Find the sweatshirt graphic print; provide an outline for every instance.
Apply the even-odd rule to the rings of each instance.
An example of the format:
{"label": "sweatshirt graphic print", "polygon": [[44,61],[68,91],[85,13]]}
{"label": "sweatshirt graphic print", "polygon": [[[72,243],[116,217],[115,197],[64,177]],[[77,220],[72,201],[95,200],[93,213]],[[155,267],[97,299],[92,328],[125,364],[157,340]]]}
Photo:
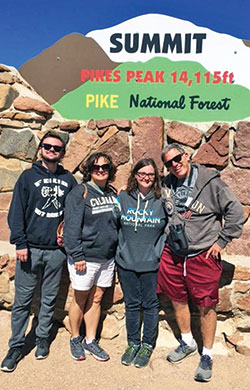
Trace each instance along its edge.
{"label": "sweatshirt graphic print", "polygon": [[52,249],[58,248],[56,240],[56,233],[58,225],[63,218],[63,213],[65,198],[70,191],[76,184],[74,177],[68,171],[64,170],[62,166],[58,166],[57,172],[53,173],[42,166],[41,162],[37,162],[32,165],[32,168],[24,171],[19,178],[14,189],[13,195],[8,217],[8,221],[11,232],[10,242],[16,245],[17,249],[22,249],[30,246],[33,247]]}

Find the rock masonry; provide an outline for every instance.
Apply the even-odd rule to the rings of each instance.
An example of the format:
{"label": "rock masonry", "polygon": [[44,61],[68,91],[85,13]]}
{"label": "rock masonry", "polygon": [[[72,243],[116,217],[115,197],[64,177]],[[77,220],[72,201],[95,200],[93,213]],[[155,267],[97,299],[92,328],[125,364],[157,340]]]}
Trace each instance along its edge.
{"label": "rock masonry", "polygon": [[[15,262],[13,248],[8,246],[9,234],[7,223],[7,214],[15,182],[23,170],[27,168],[36,157],[36,151],[39,141],[45,132],[52,129],[59,132],[68,143],[67,152],[63,160],[64,167],[72,172],[80,182],[82,165],[87,157],[94,151],[109,152],[118,168],[114,185],[118,188],[125,184],[133,163],[144,157],[154,158],[162,174],[161,149],[168,143],[177,142],[185,146],[192,156],[193,161],[221,171],[222,178],[231,188],[243,205],[245,216],[245,224],[241,238],[232,242],[223,253],[223,274],[220,291],[220,302],[217,308],[219,321],[216,339],[228,348],[235,348],[238,352],[250,355],[250,182],[250,119],[233,123],[220,122],[193,124],[187,124],[160,117],[143,117],[133,121],[127,120],[100,120],[78,121],[64,119],[27,84],[15,68],[0,65],[0,308],[10,310],[13,304],[14,292]],[[106,317],[103,323],[102,337],[111,338],[116,337],[124,326],[124,309],[122,292],[117,279],[113,287],[106,292],[103,307]],[[169,339],[162,341],[166,337],[175,334],[176,326],[171,305],[166,299],[161,298],[161,306],[158,344],[171,343]],[[55,315],[56,319],[65,323],[68,329],[67,311],[72,297],[72,293],[65,267]],[[37,291],[34,298],[33,311],[37,311],[39,295]],[[194,308],[193,315],[195,328],[199,322],[197,313]]]}

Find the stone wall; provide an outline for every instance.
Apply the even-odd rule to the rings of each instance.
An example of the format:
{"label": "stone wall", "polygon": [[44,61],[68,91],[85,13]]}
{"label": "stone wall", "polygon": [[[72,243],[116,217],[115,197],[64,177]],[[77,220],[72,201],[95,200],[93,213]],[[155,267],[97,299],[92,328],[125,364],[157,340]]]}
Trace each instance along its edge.
{"label": "stone wall", "polygon": [[[10,251],[2,252],[1,245],[9,240],[9,232],[7,224],[7,214],[14,185],[21,172],[35,159],[38,142],[46,130],[57,130],[69,143],[63,162],[64,167],[74,173],[77,179],[81,181],[81,170],[83,162],[94,151],[109,152],[118,168],[114,185],[118,188],[126,183],[132,164],[144,156],[154,158],[162,174],[161,151],[164,145],[171,142],[177,142],[185,146],[191,154],[194,161],[220,170],[222,178],[238,197],[244,207],[245,223],[241,238],[228,245],[223,254],[224,258],[230,258],[225,272],[234,269],[231,279],[220,291],[221,302],[217,310],[228,318],[243,319],[247,325],[238,329],[236,324],[231,336],[244,328],[244,332],[250,332],[249,318],[250,312],[250,266],[248,262],[250,255],[250,131],[250,121],[246,120],[235,123],[219,123],[187,124],[158,117],[143,117],[133,121],[127,120],[112,120],[69,121],[63,118],[30,87],[15,69],[0,65],[0,255],[0,290],[0,306],[10,309],[13,304],[15,261]],[[124,319],[124,311],[121,303],[122,295],[117,282],[114,297],[106,298],[106,308],[110,315],[108,321]],[[71,298],[71,292],[65,270],[59,301],[58,318],[63,319]],[[234,255],[243,259],[244,266],[235,264]],[[231,339],[232,343],[237,341]]]}

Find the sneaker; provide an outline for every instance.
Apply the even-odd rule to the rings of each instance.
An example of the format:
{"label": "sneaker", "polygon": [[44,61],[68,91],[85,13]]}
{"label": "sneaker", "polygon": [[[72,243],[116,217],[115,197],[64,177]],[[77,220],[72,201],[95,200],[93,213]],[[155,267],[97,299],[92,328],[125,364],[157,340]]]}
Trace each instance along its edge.
{"label": "sneaker", "polygon": [[179,340],[180,344],[176,349],[172,351],[167,355],[166,360],[167,360],[172,363],[178,363],[182,361],[185,357],[193,355],[197,352],[197,346],[196,341],[194,347],[191,347],[184,342],[182,339]]}
{"label": "sneaker", "polygon": [[132,363],[136,356],[136,355],[140,348],[140,345],[135,344],[133,343],[129,343],[128,347],[126,348],[125,352],[122,356],[121,361],[122,364],[128,366]]}
{"label": "sneaker", "polygon": [[77,336],[79,337],[71,338],[70,341],[70,347],[72,358],[75,360],[86,360],[85,353],[82,343],[83,337],[81,336]]}
{"label": "sneaker", "polygon": [[37,348],[35,352],[35,358],[38,360],[44,359],[48,357],[49,353],[49,342],[47,338],[37,338],[36,342]]}
{"label": "sneaker", "polygon": [[90,343],[88,345],[84,339],[83,346],[83,347],[86,353],[91,354],[96,360],[101,361],[106,361],[110,359],[109,355],[101,348],[95,339]]}
{"label": "sneaker", "polygon": [[146,367],[148,365],[153,349],[154,348],[150,345],[146,343],[142,343],[142,344],[138,352],[134,361],[134,366],[138,368]]}
{"label": "sneaker", "polygon": [[205,382],[207,382],[211,380],[212,374],[212,365],[213,363],[211,358],[207,355],[202,355],[200,361],[199,365],[196,371],[194,378],[196,381]]}
{"label": "sneaker", "polygon": [[14,371],[16,367],[19,360],[22,359],[23,356],[20,348],[10,348],[6,356],[2,362],[1,366],[1,370],[5,372],[10,372]]}

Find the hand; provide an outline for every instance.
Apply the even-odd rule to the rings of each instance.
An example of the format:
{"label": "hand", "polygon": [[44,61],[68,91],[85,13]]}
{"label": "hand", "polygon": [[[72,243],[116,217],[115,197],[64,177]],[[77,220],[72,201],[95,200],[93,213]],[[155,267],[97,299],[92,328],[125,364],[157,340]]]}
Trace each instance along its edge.
{"label": "hand", "polygon": [[219,259],[219,255],[222,249],[217,243],[214,243],[207,252],[206,256],[206,260],[210,255],[212,255],[214,259],[218,260]]}
{"label": "hand", "polygon": [[22,249],[16,250],[16,259],[22,262],[27,262],[28,258],[28,249],[26,248],[24,249]]}
{"label": "hand", "polygon": [[78,261],[74,263],[75,270],[79,272],[83,272],[86,268],[86,261],[84,260],[80,261]]}

